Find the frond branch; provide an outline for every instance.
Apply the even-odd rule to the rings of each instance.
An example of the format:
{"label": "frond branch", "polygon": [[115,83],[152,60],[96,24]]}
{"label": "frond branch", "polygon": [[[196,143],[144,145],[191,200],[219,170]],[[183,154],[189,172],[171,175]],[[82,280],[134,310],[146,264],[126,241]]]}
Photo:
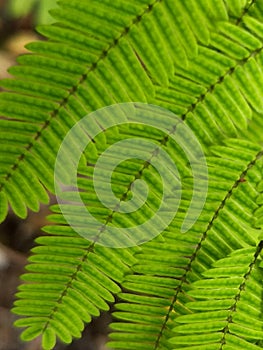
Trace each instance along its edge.
{"label": "frond branch", "polygon": [[181,116],[182,120],[186,120],[189,114],[190,113],[194,111],[197,107],[198,105],[205,101],[205,100],[209,94],[213,93],[214,89],[215,90],[216,86],[222,84],[227,76],[232,75],[238,67],[242,67],[243,66],[248,62],[250,58],[254,57],[262,52],[263,48],[263,46],[259,48],[250,53],[250,55],[242,60],[237,62],[235,66],[228,69],[224,74],[219,77],[217,81],[209,86],[204,94],[202,94],[198,97],[196,102],[188,107],[187,111]]}
{"label": "frond branch", "polygon": [[220,349],[218,350],[223,350],[224,346],[226,342],[226,336],[229,332],[229,324],[232,323],[233,315],[236,311],[237,309],[238,301],[240,300],[242,292],[244,292],[246,285],[246,284],[259,257],[263,249],[263,241],[261,241],[258,245],[258,246],[254,255],[254,260],[250,263],[249,268],[249,269],[243,277],[243,281],[239,286],[237,295],[235,297],[235,301],[233,305],[230,308],[231,311],[227,318],[227,323],[223,330],[223,332]]}
{"label": "frond branch", "polygon": [[[235,181],[235,182],[228,192],[215,212],[206,229],[203,233],[200,240],[195,249],[186,267],[186,271],[182,277],[180,283],[177,288],[167,313],[156,341],[154,350],[158,349],[161,339],[165,331],[167,323],[173,310],[174,310],[174,306],[178,299],[178,297],[183,291],[183,286],[187,281],[187,276],[191,269],[193,263],[197,257],[198,253],[207,237],[208,233],[211,229],[215,221],[218,217],[221,210],[225,207],[226,203],[231,197],[235,189],[240,185],[250,169],[263,157],[263,150],[261,150],[252,161],[248,164],[246,168],[240,175],[239,179]],[[263,246],[263,242],[261,242],[255,254],[255,260],[259,255]],[[251,270],[253,266],[251,263]]]}

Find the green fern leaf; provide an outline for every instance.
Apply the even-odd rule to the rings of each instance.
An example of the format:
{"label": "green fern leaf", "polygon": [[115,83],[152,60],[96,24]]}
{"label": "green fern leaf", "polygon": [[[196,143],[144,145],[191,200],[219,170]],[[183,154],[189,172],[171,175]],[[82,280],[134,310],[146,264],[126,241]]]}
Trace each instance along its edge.
{"label": "green fern leaf", "polygon": [[[66,235],[60,236],[56,231],[54,236],[41,237],[36,240],[39,246],[33,249],[34,255],[28,259],[32,262],[27,267],[28,273],[23,275],[22,279],[28,283],[20,285],[17,295],[19,299],[14,304],[13,312],[28,317],[17,320],[15,324],[20,327],[27,327],[21,339],[28,340],[41,333],[43,340],[43,349],[52,349],[57,335],[64,343],[70,343],[73,337],[79,338],[84,327],[84,322],[90,322],[92,316],[98,316],[101,310],[108,310],[108,303],[114,302],[113,292],[115,295],[120,289],[117,283],[121,282],[127,269],[127,261],[133,262],[131,252],[119,250],[111,250],[101,247],[96,247],[85,239],[78,237],[73,230]],[[52,227],[47,227],[48,231],[53,232]]]}
{"label": "green fern leaf", "polygon": [[[122,301],[129,304],[116,304],[116,311],[113,315],[117,318],[118,323],[113,323],[112,327],[115,331],[111,335],[110,348],[141,349],[174,349],[173,345],[169,341],[178,316],[190,313],[188,305],[194,295],[189,292],[189,286],[193,282],[199,280],[206,269],[212,266],[216,260],[222,259],[233,251],[252,246],[258,244],[259,230],[250,227],[254,225],[254,212],[258,207],[255,203],[259,193],[254,188],[260,178],[262,153],[259,147],[245,140],[230,139],[225,142],[227,146],[214,146],[210,148],[210,152],[216,155],[207,157],[210,183],[206,203],[200,216],[195,225],[185,234],[180,233],[180,226],[191,199],[191,194],[184,190],[179,211],[167,230],[163,234],[164,242],[156,240],[148,243],[136,254],[137,262],[132,268],[132,274],[127,276],[122,284],[127,292],[119,295]],[[230,284],[229,280],[220,281],[221,289],[216,290],[218,280],[211,282],[211,292],[206,289],[197,292],[199,298],[211,298],[216,300],[199,301],[202,310],[214,312],[231,306],[229,296],[236,295],[241,282],[239,277],[243,272],[242,267],[228,267],[227,260],[223,260],[227,269],[217,269],[219,276],[226,270],[233,279],[234,285],[226,289],[226,285]],[[185,337],[180,336],[173,339],[174,343],[181,346],[189,344],[203,346],[212,346],[214,342],[221,342],[220,334],[212,333],[215,328],[223,324],[209,322],[208,326],[202,328],[203,332],[211,326],[211,339],[202,335],[192,336],[190,328],[184,327],[190,331]],[[130,332],[129,327],[133,330],[133,337],[124,348],[125,339]],[[159,311],[152,315],[150,305],[158,307]],[[131,293],[139,294],[135,299]],[[159,252],[165,251],[164,258]],[[148,338],[141,339],[147,333]],[[242,261],[238,254],[237,261]],[[255,252],[255,248],[251,248],[252,253]],[[245,177],[247,182],[242,182]],[[210,312],[206,315],[210,318]]]}
{"label": "green fern leaf", "polygon": [[[198,300],[188,304],[193,313],[189,315],[181,316],[176,319],[176,322],[180,324],[174,330],[178,335],[171,339],[171,342],[179,345],[184,343],[183,339],[188,339],[188,345],[203,344],[207,346],[213,345],[212,333],[215,340],[221,348],[226,348],[235,344],[235,349],[249,349],[260,348],[249,343],[254,340],[262,339],[262,321],[260,318],[260,300],[258,297],[262,291],[262,272],[258,267],[260,253],[262,249],[262,241],[255,250],[255,247],[238,250],[233,253],[228,257],[220,260],[214,263],[214,268],[206,271],[203,275],[208,279],[202,279],[192,284],[193,289],[188,292],[188,294]],[[206,301],[221,300],[232,300],[232,305],[219,311],[215,311],[207,313],[199,312],[199,304],[202,311]],[[241,281],[234,278],[233,275],[241,275]],[[200,338],[199,334],[204,334],[205,338]],[[211,313],[213,317],[212,323],[210,317]],[[241,343],[237,343],[239,338],[241,338]],[[249,299],[249,305],[246,304]]]}
{"label": "green fern leaf", "polygon": [[[259,228],[262,224],[262,134],[261,130],[263,105],[262,43],[263,39],[262,6],[259,1],[203,0],[176,1],[136,0],[128,4],[122,0],[111,1],[107,0],[60,0],[58,9],[51,11],[58,23],[38,28],[49,40],[27,45],[34,54],[21,56],[16,67],[9,69],[16,79],[3,80],[2,86],[11,91],[0,94],[1,129],[0,136],[0,221],[6,217],[9,204],[17,215],[24,218],[29,208],[37,212],[40,202],[48,203],[47,189],[54,194],[54,166],[61,143],[70,129],[92,111],[117,103],[136,101],[155,104],[174,112],[182,120],[173,119],[174,123],[168,133],[137,123],[105,129],[90,116],[88,133],[95,129],[100,132],[88,146],[79,162],[77,185],[80,195],[74,190],[66,190],[59,198],[67,202],[52,207],[51,225],[44,228],[47,236],[38,238],[20,288],[12,311],[23,317],[15,322],[17,326],[27,328],[22,334],[22,339],[27,341],[41,335],[44,349],[53,349],[57,337],[66,343],[80,337],[84,324],[114,303],[116,293],[121,300],[115,306],[115,316],[119,321],[112,324],[111,347],[121,349],[256,349],[261,346],[262,328],[259,311],[261,272]],[[161,168],[169,184],[163,186],[162,177],[150,162],[134,158],[129,146],[116,147],[113,159],[123,155],[132,158],[118,164],[111,176],[111,188],[120,206],[133,197],[132,184],[138,179],[146,181],[149,188],[147,202],[138,197],[142,209],[126,215],[100,201],[92,178],[97,170],[101,192],[106,192],[105,175],[109,175],[108,167],[94,167],[100,157],[112,144],[127,139],[133,139],[139,154],[147,159],[158,158],[155,146],[169,155],[182,179],[182,191],[177,180],[171,179],[166,167]],[[168,205],[182,194],[177,213],[168,227],[160,234],[154,224],[142,233],[137,227],[152,217],[161,204],[164,186],[168,191]],[[141,248],[114,248],[100,246],[98,240],[105,226],[121,228],[133,227],[130,245],[144,243]],[[174,133],[184,138],[181,120],[192,129],[203,148],[206,158],[194,157],[187,159],[186,153],[193,153],[196,144],[189,140],[183,151],[170,136]],[[101,225],[100,230],[91,224],[87,229],[85,212],[77,205],[80,200]],[[164,114],[152,113],[151,117],[160,128],[166,121]],[[205,205],[203,200],[206,181],[206,160],[209,172],[209,185]],[[193,201],[193,168],[200,171]],[[199,216],[187,233],[181,232],[182,226]],[[73,158],[77,155],[78,141],[71,144]],[[139,139],[153,143],[142,148]],[[70,214],[73,218],[72,228],[66,219]],[[87,135],[84,130],[79,138],[87,139]],[[117,238],[112,236],[111,242],[115,247]],[[170,207],[163,212],[163,217],[169,214]],[[254,305],[248,306],[250,297]],[[62,166],[58,171],[65,172]]]}
{"label": "green fern leaf", "polygon": [[[87,7],[86,2],[82,1],[59,1],[59,8],[51,13],[60,23],[40,28],[40,32],[48,37],[48,41],[29,44],[28,48],[36,54],[23,56],[18,60],[21,64],[9,70],[17,78],[13,80],[3,80],[1,85],[12,92],[1,96],[0,111],[6,117],[10,133],[14,132],[17,120],[24,124],[26,130],[30,124],[36,129],[25,134],[27,141],[20,137],[21,144],[10,154],[8,164],[1,162],[2,173],[0,190],[5,192],[7,201],[11,203],[17,215],[25,217],[24,197],[16,202],[9,196],[12,191],[18,199],[20,179],[17,173],[23,164],[39,188],[46,187],[49,191],[54,192],[51,174],[54,169],[54,161],[62,138],[75,122],[91,111],[117,102],[134,101],[152,101],[154,94],[153,81],[162,85],[167,86],[175,65],[184,63],[197,52],[197,40],[207,44],[209,37],[209,28],[212,22],[228,19],[224,1],[218,0],[211,9],[209,1],[202,1],[199,8],[194,1],[183,3],[170,1],[136,2],[128,6],[121,1],[113,2],[92,0]],[[37,210],[38,204],[25,203],[31,210]],[[43,201],[42,191],[35,193],[37,200]],[[58,124],[63,126],[58,137],[56,130]],[[202,26],[195,25],[197,17]],[[84,108],[78,104],[84,100]],[[180,20],[188,13],[185,21]],[[159,54],[155,55],[156,44]],[[191,6],[193,12],[187,12]],[[6,212],[0,215],[5,217]],[[132,75],[129,68],[132,67]],[[6,208],[6,203],[2,208]]]}

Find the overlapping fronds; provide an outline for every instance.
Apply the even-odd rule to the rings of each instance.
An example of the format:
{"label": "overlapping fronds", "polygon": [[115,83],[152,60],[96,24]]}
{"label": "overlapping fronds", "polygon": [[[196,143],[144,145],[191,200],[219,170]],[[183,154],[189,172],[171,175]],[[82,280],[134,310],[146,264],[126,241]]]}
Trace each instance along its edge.
{"label": "overlapping fronds", "polygon": [[[56,336],[60,337],[64,342],[69,342],[72,336],[79,337],[82,328],[78,326],[79,332],[75,328],[67,333],[60,331],[59,323],[70,326],[67,316],[67,309],[69,313],[77,311],[79,315],[78,325],[89,319],[90,315],[94,316],[93,309],[88,307],[89,303],[85,303],[86,312],[90,314],[84,319],[84,307],[73,303],[70,297],[80,291],[84,291],[89,302],[93,302],[93,307],[104,310],[108,307],[103,299],[110,303],[114,301],[111,292],[116,294],[119,290],[115,284],[115,289],[108,288],[108,277],[121,284],[125,276],[128,272],[128,268],[137,262],[133,255],[137,248],[131,250],[106,249],[79,237],[68,224],[65,215],[71,214],[74,219],[74,226],[82,229],[83,235],[92,233],[96,243],[96,237],[104,233],[94,227],[86,226],[86,214],[82,207],[76,206],[71,202],[70,204],[60,204],[52,207],[53,213],[49,218],[56,225],[48,226],[43,230],[53,236],[37,238],[37,243],[44,245],[33,249],[34,255],[29,259],[34,263],[28,265],[28,269],[33,272],[22,277],[27,281],[35,283],[22,285],[18,294],[19,300],[15,304],[14,312],[27,317],[15,323],[19,326],[26,326],[30,327],[23,333],[23,339],[27,340],[39,334],[43,334],[43,343],[46,349],[51,348]],[[128,159],[119,165],[112,174],[112,188],[119,201],[123,201],[132,194],[131,184],[138,179],[145,180],[149,186],[149,194],[146,202],[139,211],[124,215],[102,205],[97,197],[93,182],[94,163],[107,145],[107,140],[113,140],[107,135],[113,132],[109,129],[104,133],[98,135],[99,140],[95,137],[86,150],[88,165],[80,164],[78,184],[82,201],[94,217],[101,222],[101,226],[109,224],[116,227],[138,226],[149,219],[158,208],[162,199],[162,179],[154,167],[148,162]],[[177,167],[182,174],[189,177],[191,173],[187,165],[187,158],[182,150],[172,149],[170,142],[162,146],[171,157],[172,161],[183,165]],[[149,149],[139,149],[141,154],[145,155],[146,160],[152,157],[160,138],[164,139],[166,135],[161,131],[155,130],[156,134],[151,134],[152,128],[150,126],[143,129],[144,133],[153,141]],[[178,185],[175,181],[171,181],[166,185],[171,197]],[[100,188],[103,188],[105,178],[108,168],[101,168]],[[74,190],[65,192],[63,199],[74,200],[76,193]],[[41,288],[55,290],[51,296],[47,292],[47,300],[45,300],[45,292],[38,297],[38,292]],[[122,145],[116,152],[116,157],[121,153],[127,154],[130,150]],[[134,227],[132,231],[132,239],[136,239],[140,232]],[[128,130],[125,126],[123,130],[119,129],[121,140]],[[151,227],[151,235],[158,236],[157,227]],[[99,269],[98,282],[94,272],[94,263],[96,269]],[[111,243],[115,237],[106,237]],[[53,342],[47,343],[47,339],[51,337]],[[138,237],[143,242],[143,234]],[[145,231],[146,241],[149,233]],[[115,142],[118,135],[114,132]],[[57,276],[61,268],[61,277]],[[36,310],[30,304],[38,306]],[[95,296],[99,292],[100,298]],[[158,162],[162,162],[161,156]],[[159,116],[156,111],[155,117]],[[57,264],[51,266],[52,262]],[[110,154],[111,159],[114,154]],[[103,289],[100,285],[105,285]],[[103,129],[103,125],[99,126]]]}
{"label": "overlapping fronds", "polygon": [[244,19],[247,29],[230,23],[222,24],[217,33],[212,33],[209,47],[199,46],[199,54],[190,61],[188,67],[176,67],[175,76],[171,78],[169,87],[156,87],[156,94],[155,103],[171,110],[182,118],[200,137],[200,142],[206,145],[212,144],[223,136],[230,137],[240,135],[240,131],[245,130],[248,123],[254,113],[262,114],[263,105],[261,100],[263,83],[262,60],[262,50],[263,28],[262,23],[247,15]]}
{"label": "overlapping fronds", "polygon": [[[85,212],[73,203],[76,198],[76,188],[65,191],[62,199],[71,202],[53,206],[50,220],[53,224],[43,229],[48,235],[38,239],[23,279],[26,283],[20,286],[13,312],[24,317],[16,322],[16,326],[27,327],[21,338],[28,341],[42,334],[44,349],[53,349],[57,337],[67,343],[80,336],[85,324],[116,301],[114,295],[119,294],[109,346],[115,349],[167,350],[176,348],[195,349],[257,349],[262,335],[259,309],[250,311],[256,322],[254,329],[250,315],[242,319],[249,297],[259,304],[261,239],[259,235],[262,222],[262,180],[263,50],[262,1],[202,0],[137,0],[129,2],[122,0],[60,0],[58,9],[51,12],[57,23],[39,28],[39,32],[47,37],[47,41],[35,42],[27,46],[34,54],[19,56],[17,65],[9,70],[16,78],[1,82],[9,92],[0,93],[0,111],[5,117],[0,120],[0,221],[4,221],[9,204],[18,216],[25,217],[28,209],[38,211],[39,202],[48,203],[47,190],[54,192],[54,166],[61,143],[72,126],[94,110],[118,103],[136,101],[158,105],[175,113],[173,125],[164,132],[147,125],[134,124],[115,127],[107,130],[99,122],[95,127],[101,131],[94,139],[86,132],[83,136],[92,139],[78,165],[78,189],[84,206],[101,224],[101,230],[86,225]],[[130,159],[118,163],[111,176],[111,190],[121,204],[133,197],[132,186],[136,180],[145,180],[150,192],[140,211],[124,214],[100,202],[95,190],[93,179],[97,159],[114,143],[132,137],[152,141],[152,146],[141,149],[137,140],[133,146],[146,158]],[[162,177],[149,160],[161,160],[159,152],[164,151],[177,167],[182,189],[168,176],[168,203],[182,194],[177,213],[169,226],[160,234],[155,226],[150,228],[153,239],[138,248],[108,248],[98,245],[97,235],[101,235],[105,226],[121,228],[133,226],[136,242],[140,244],[148,240],[135,228],[151,218],[162,202],[163,186]],[[172,137],[181,131],[182,120],[192,130],[203,148],[205,157],[189,159]],[[73,216],[73,222],[83,235],[95,232],[91,239],[82,238],[67,222],[67,215]],[[103,191],[108,166],[100,168],[99,185]],[[116,159],[122,154],[131,155],[129,147],[123,145],[115,150]],[[209,171],[209,185],[205,205],[203,201],[206,177],[205,161]],[[197,219],[188,232],[181,232],[183,224],[194,217]],[[198,186],[193,188],[193,166],[199,167]],[[162,124],[161,116],[153,113],[152,118]],[[217,283],[231,285],[228,289],[219,288]],[[194,148],[189,138],[188,148]],[[240,265],[231,268],[238,261]]]}
{"label": "overlapping fronds", "polygon": [[193,283],[188,295],[196,300],[187,304],[193,313],[188,315],[177,317],[176,322],[180,324],[174,329],[177,335],[170,340],[175,349],[234,349],[238,350],[245,349],[255,349],[263,348],[256,342],[262,340],[263,336],[262,305],[262,270],[259,266],[261,259],[260,254],[262,251],[263,243],[262,241],[255,247],[251,247],[240,249],[235,251],[227,257],[217,261],[213,264],[213,268],[208,270],[203,273],[204,278]]}
{"label": "overlapping fronds", "polygon": [[209,188],[206,203],[199,218],[193,227],[186,233],[180,233],[180,229],[191,198],[190,191],[183,192],[183,200],[175,219],[163,234],[163,240],[155,240],[144,245],[141,251],[136,254],[137,262],[132,268],[132,273],[122,282],[126,292],[119,295],[121,302],[116,305],[116,310],[114,314],[118,321],[110,326],[114,331],[111,335],[110,347],[114,349],[173,349],[174,345],[169,342],[178,316],[190,313],[188,305],[192,297],[188,292],[192,282],[200,279],[203,272],[212,266],[214,262],[222,259],[233,251],[257,245],[260,231],[253,227],[254,223],[254,212],[259,207],[256,203],[259,192],[255,188],[260,179],[262,172],[262,152],[259,147],[245,141],[233,139],[227,141],[225,146],[212,147],[211,151],[214,155],[207,158],[209,169]]}
{"label": "overlapping fronds", "polygon": [[[13,92],[1,94],[0,111],[6,118],[1,124],[4,135],[8,130],[9,137],[1,136],[1,143],[9,147],[8,157],[2,160],[8,150],[1,146],[1,209],[0,220],[4,221],[9,203],[18,216],[26,217],[26,206],[37,212],[39,200],[46,203],[48,199],[44,193],[43,186],[53,192],[52,175],[55,157],[61,141],[70,127],[78,120],[91,111],[117,102],[134,101],[146,102],[152,99],[154,93],[153,82],[166,86],[174,72],[174,65],[185,65],[188,58],[197,54],[197,39],[206,44],[209,39],[209,22],[228,19],[226,8],[222,0],[214,1],[212,7],[210,1],[202,1],[198,7],[193,0],[185,2],[163,1],[134,1],[128,4],[122,1],[75,1],[61,0],[58,8],[51,13],[59,23],[42,27],[38,30],[47,37],[48,41],[29,44],[27,48],[36,54],[21,56],[18,61],[21,64],[9,70],[17,78],[2,81],[2,86]],[[18,132],[17,121],[24,127]],[[25,196],[19,191],[19,187],[24,187]],[[26,173],[25,177],[21,181],[21,173]],[[84,105],[80,107],[80,102],[84,99]],[[29,179],[34,183],[31,187]]]}

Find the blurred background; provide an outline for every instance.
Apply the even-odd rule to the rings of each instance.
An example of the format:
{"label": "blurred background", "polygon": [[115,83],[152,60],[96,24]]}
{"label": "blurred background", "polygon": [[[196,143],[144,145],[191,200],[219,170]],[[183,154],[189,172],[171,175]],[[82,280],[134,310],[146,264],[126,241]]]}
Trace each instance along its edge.
{"label": "blurred background", "polygon": [[[35,340],[30,343],[24,343],[20,341],[19,336],[21,330],[13,327],[13,322],[17,317],[10,312],[14,300],[17,286],[20,282],[19,277],[24,271],[24,267],[31,249],[34,245],[34,239],[42,234],[41,227],[47,224],[45,217],[49,214],[48,207],[42,206],[40,213],[34,213],[30,212],[27,220],[20,220],[10,212],[5,222],[0,225],[0,350],[41,350],[40,339]],[[48,13],[48,9],[56,7],[56,0],[0,0],[0,79],[9,77],[8,71],[8,67],[15,64],[17,56],[28,52],[23,46],[27,43],[41,38],[34,29],[36,25],[51,23],[52,19]],[[105,344],[107,337],[107,326],[110,320],[109,314],[105,313],[99,318],[94,320],[84,331],[82,339],[74,341],[71,345],[66,345],[58,343],[55,350],[106,350]],[[51,198],[51,202],[54,202],[54,198]]]}

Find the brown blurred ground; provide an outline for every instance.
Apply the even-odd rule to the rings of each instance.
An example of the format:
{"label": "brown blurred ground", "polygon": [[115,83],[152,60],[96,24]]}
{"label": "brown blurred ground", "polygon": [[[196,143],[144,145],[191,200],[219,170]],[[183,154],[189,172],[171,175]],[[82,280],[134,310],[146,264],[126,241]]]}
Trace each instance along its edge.
{"label": "brown blurred ground", "polygon": [[[34,239],[41,234],[40,228],[47,223],[45,218],[48,213],[48,207],[42,206],[40,213],[29,213],[27,220],[21,220],[17,218],[11,212],[4,223],[0,225],[0,350],[41,350],[39,338],[31,343],[22,343],[19,339],[19,334],[20,330],[13,327],[13,323],[16,317],[10,311],[13,303],[17,285],[20,283],[19,277],[24,271],[24,269],[30,249],[34,244]],[[0,79],[8,77],[7,68],[16,63],[15,60],[18,55],[27,52],[24,48],[25,44],[39,38],[33,29],[34,17],[34,13],[30,13],[26,18],[14,19],[8,17],[6,12],[7,0],[0,0]],[[58,350],[105,350],[105,344],[107,328],[110,316],[104,313],[99,319],[93,321],[85,330],[83,334],[83,338],[67,346],[63,344],[58,344],[55,349]]]}

